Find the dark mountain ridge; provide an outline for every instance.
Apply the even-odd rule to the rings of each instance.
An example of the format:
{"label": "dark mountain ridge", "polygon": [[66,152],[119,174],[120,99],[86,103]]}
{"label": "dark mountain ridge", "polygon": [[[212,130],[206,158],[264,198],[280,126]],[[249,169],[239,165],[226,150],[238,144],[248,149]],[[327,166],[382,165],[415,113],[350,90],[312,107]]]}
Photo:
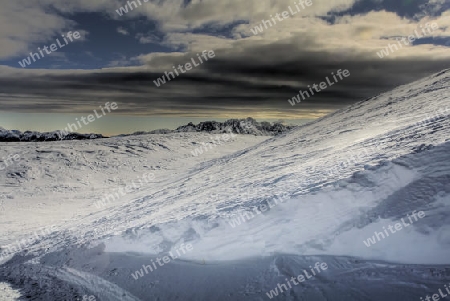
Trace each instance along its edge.
{"label": "dark mountain ridge", "polygon": [[[181,132],[197,132],[222,133],[231,132],[237,134],[244,134],[262,136],[274,136],[285,132],[295,127],[295,126],[284,125],[278,122],[273,123],[267,122],[258,122],[254,119],[249,117],[245,119],[230,119],[223,122],[209,121],[201,122],[196,125],[191,122],[186,125],[181,126],[174,130],[166,129],[160,129],[146,132],[141,131],[130,134],[125,134],[117,135],[116,137],[151,134],[165,134]],[[16,130],[6,130],[0,126],[0,142],[33,142],[48,141],[71,140],[81,140],[107,138],[101,134],[90,134],[70,133],[65,135],[60,131],[45,132],[41,133],[36,131],[27,131],[23,132]]]}

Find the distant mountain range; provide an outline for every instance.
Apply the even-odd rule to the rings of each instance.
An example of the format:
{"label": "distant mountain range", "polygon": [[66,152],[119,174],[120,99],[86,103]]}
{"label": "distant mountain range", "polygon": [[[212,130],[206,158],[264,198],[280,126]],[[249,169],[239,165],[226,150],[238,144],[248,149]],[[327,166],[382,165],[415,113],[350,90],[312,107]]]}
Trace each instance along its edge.
{"label": "distant mountain range", "polygon": [[[261,136],[273,136],[288,131],[296,126],[287,126],[277,122],[273,123],[267,122],[258,122],[254,119],[249,117],[245,119],[231,119],[224,122],[209,121],[201,122],[196,125],[191,122],[186,125],[181,126],[174,130],[166,129],[160,129],[146,132],[141,131],[130,134],[122,134],[115,137],[151,134],[164,134],[180,132],[197,132],[220,133],[232,132],[238,134],[247,134]],[[42,133],[34,131],[27,131],[23,132],[16,130],[6,130],[0,126],[0,142],[30,142],[47,141],[70,140],[83,140],[90,139],[109,138],[99,134],[88,134],[70,133],[65,136],[59,131],[46,132]]]}
{"label": "distant mountain range", "polygon": [[125,136],[151,134],[163,134],[181,132],[204,132],[213,133],[213,134],[230,132],[238,134],[247,134],[261,136],[273,136],[288,131],[296,126],[290,126],[277,122],[273,123],[267,122],[257,122],[254,118],[249,117],[245,119],[230,119],[224,122],[209,121],[201,122],[196,125],[191,122],[186,125],[181,126],[174,130],[164,129],[160,129],[147,132],[142,131],[129,134],[123,134],[117,136]]}
{"label": "distant mountain range", "polygon": [[35,131],[27,131],[23,132],[16,130],[7,130],[1,127],[0,128],[0,142],[30,142],[47,141],[70,140],[82,140],[91,139],[106,138],[100,134],[88,134],[70,133],[64,136],[58,131],[46,132],[42,133]]}

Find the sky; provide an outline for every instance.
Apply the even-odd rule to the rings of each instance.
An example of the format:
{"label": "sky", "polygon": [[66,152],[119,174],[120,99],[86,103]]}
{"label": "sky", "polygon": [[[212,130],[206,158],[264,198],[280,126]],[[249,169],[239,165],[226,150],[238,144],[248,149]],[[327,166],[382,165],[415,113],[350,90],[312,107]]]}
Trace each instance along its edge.
{"label": "sky", "polygon": [[[114,101],[118,108],[80,126],[76,132],[85,133],[93,132],[109,135],[162,128],[173,128],[191,122],[251,117],[261,121],[281,121],[287,124],[301,124],[412,81],[450,67],[450,0],[313,0],[308,1],[288,0],[139,0],[132,1],[113,0],[0,0],[0,126],[7,129],[47,131],[62,129]],[[326,76],[334,83],[293,105],[288,101],[309,86],[325,82]],[[167,72],[175,73],[172,79],[158,86],[154,83]],[[348,71],[350,76],[331,80],[339,69]],[[416,34],[415,40],[398,41]],[[189,71],[185,63],[192,63]],[[380,57],[383,48],[387,53]],[[30,58],[30,52],[38,54]]]}

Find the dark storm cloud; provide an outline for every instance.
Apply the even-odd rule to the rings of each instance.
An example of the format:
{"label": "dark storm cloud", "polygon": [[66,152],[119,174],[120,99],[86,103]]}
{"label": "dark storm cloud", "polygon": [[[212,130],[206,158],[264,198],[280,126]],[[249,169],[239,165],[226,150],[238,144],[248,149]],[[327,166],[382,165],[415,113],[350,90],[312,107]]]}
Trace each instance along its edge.
{"label": "dark storm cloud", "polygon": [[[302,108],[315,109],[338,108],[389,90],[398,85],[410,82],[440,70],[446,66],[447,61],[409,57],[404,59],[388,60],[376,58],[375,53],[365,53],[353,54],[306,50],[288,41],[261,46],[252,46],[238,53],[227,50],[217,51],[215,57],[191,72],[186,73],[158,88],[152,83],[164,72],[88,72],[77,74],[64,73],[60,75],[30,75],[19,78],[0,77],[1,102],[3,110],[20,111],[72,111],[74,107],[106,100],[119,102],[122,113],[143,113],[152,114],[155,110],[180,109],[187,112],[197,112],[203,109],[232,111],[238,108],[262,107],[282,111],[288,111]],[[351,75],[293,108],[287,101],[301,90],[308,90],[307,85],[318,84],[338,69],[348,69]],[[175,58],[175,64],[188,62],[193,55],[189,54]],[[42,106],[36,99],[46,99],[46,107]],[[21,96],[20,105],[14,104],[14,98]],[[304,43],[315,44],[305,37]]]}

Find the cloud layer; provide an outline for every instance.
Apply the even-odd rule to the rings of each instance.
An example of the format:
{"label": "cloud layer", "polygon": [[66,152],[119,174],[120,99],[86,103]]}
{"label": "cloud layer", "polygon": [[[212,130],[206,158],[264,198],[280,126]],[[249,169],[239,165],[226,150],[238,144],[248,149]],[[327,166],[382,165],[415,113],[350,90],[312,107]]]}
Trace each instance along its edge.
{"label": "cloud layer", "polygon": [[[126,36],[141,44],[160,45],[172,50],[168,52],[151,51],[130,57],[122,53],[102,69],[78,70],[22,69],[0,65],[0,103],[2,110],[18,112],[82,112],[105,100],[118,102],[121,114],[139,115],[228,116],[249,116],[263,112],[265,116],[275,118],[315,118],[339,108],[448,67],[450,52],[445,43],[433,43],[428,41],[450,41],[450,12],[446,2],[441,0],[416,1],[416,7],[395,5],[391,1],[317,0],[310,6],[256,35],[252,32],[252,28],[294,6],[293,1],[283,0],[219,0],[184,0],[150,1],[122,16],[114,11],[127,3],[115,0],[83,0],[71,1],[43,0],[31,3],[24,0],[17,0],[0,7],[0,59],[17,61],[66,31],[75,30],[85,33],[84,45],[90,45],[89,33],[91,29],[76,22],[73,17],[83,13],[120,22],[114,30],[118,36]],[[299,106],[291,107],[287,100],[314,83],[318,84],[337,69],[349,69],[351,76],[305,101]],[[403,48],[382,59],[376,53],[400,37],[408,36],[428,22],[435,22],[440,26],[421,43]],[[173,71],[172,66],[184,65],[203,50],[214,50],[216,57],[158,88],[152,83],[166,71]],[[135,20],[157,24],[155,29],[136,31]]]}

